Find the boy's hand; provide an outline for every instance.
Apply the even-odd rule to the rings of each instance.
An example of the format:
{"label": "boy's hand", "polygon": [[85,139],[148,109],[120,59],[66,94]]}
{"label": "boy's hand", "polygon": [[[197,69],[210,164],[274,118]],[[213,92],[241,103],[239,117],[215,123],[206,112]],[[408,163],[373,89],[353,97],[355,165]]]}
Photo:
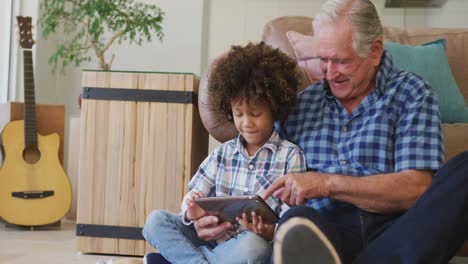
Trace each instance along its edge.
{"label": "boy's hand", "polygon": [[274,231],[275,225],[267,224],[263,223],[263,220],[261,216],[257,216],[255,212],[251,213],[252,222],[249,222],[248,219],[246,212],[242,214],[242,218],[238,217],[236,219],[238,223],[242,225],[247,229],[253,232],[263,238],[267,241],[271,241],[273,239],[274,235]]}
{"label": "boy's hand", "polygon": [[204,195],[200,193],[196,192],[192,192],[190,197],[186,200],[187,209],[186,214],[186,218],[189,220],[196,220],[206,215],[207,214],[205,210],[200,207],[199,205],[194,202],[195,198],[205,197],[204,196]]}
{"label": "boy's hand", "polygon": [[232,228],[232,224],[228,221],[220,223],[218,217],[212,216],[207,215],[200,218],[194,222],[194,226],[196,230],[199,237],[207,241],[216,240],[225,237],[228,232],[228,230]]}

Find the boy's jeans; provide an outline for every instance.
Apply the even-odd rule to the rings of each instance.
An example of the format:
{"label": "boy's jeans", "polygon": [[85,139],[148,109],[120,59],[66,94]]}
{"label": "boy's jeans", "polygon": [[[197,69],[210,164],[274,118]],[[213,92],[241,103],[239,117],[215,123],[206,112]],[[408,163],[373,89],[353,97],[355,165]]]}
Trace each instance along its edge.
{"label": "boy's jeans", "polygon": [[187,226],[182,223],[181,216],[164,211],[154,210],[148,217],[143,230],[143,235],[148,242],[150,244],[159,250],[164,257],[169,261],[176,264],[179,263],[268,263],[272,253],[272,248],[269,242],[251,232],[245,231],[238,234],[237,236],[219,244],[214,241],[206,241],[198,237],[193,225]]}

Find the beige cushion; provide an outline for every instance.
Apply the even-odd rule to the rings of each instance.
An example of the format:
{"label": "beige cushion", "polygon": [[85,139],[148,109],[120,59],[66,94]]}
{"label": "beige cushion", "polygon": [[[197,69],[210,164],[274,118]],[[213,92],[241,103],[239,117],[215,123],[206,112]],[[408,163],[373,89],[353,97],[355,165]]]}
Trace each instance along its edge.
{"label": "beige cushion", "polygon": [[287,31],[286,34],[290,44],[293,48],[295,57],[298,64],[300,66],[308,80],[309,84],[315,83],[319,81],[323,78],[323,74],[320,68],[320,62],[317,58],[318,54],[317,53],[317,44],[315,40],[312,36],[299,33],[295,31]]}
{"label": "beige cushion", "polygon": [[443,124],[443,136],[445,148],[445,159],[448,160],[453,157],[460,152],[468,150],[468,123],[462,124]]}

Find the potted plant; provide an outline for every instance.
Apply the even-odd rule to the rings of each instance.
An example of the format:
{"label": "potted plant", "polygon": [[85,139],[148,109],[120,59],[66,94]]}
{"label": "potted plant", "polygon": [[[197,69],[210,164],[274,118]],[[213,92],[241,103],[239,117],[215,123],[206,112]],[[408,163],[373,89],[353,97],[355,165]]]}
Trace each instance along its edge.
{"label": "potted plant", "polygon": [[137,0],[43,0],[41,6],[41,13],[39,22],[42,27],[42,33],[45,38],[52,34],[60,34],[64,36],[56,47],[55,51],[48,60],[54,71],[59,64],[63,70],[69,63],[78,66],[83,62],[91,61],[93,53],[101,70],[110,70],[116,54],[109,56],[106,53],[113,44],[128,40],[128,43],[141,45],[143,41],[151,41],[154,35],[161,41],[163,37],[162,23],[165,13],[156,5],[142,3]]}

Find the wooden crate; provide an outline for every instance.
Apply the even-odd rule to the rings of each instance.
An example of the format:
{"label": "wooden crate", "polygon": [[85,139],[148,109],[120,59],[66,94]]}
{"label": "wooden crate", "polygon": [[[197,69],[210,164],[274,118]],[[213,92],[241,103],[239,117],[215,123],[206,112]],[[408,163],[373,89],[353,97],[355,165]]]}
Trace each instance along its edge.
{"label": "wooden crate", "polygon": [[[58,133],[60,138],[59,155],[59,160],[63,166],[64,133],[65,111],[65,105],[40,104],[36,104],[36,112],[37,130],[40,135],[47,135],[55,133]],[[0,104],[0,133],[9,122],[17,120],[24,120],[24,104],[19,102],[12,102]],[[0,165],[2,164],[3,156],[0,160]]]}
{"label": "wooden crate", "polygon": [[[208,134],[202,125],[196,105],[197,100],[191,96],[198,91],[199,79],[194,74],[171,73],[152,73],[85,71],[83,75],[83,101],[81,115],[77,226],[77,249],[85,253],[99,253],[129,255],[142,255],[154,249],[142,239],[141,230],[149,213],[155,209],[163,209],[179,213],[181,200],[187,189],[188,182],[206,156],[208,148]],[[96,97],[98,93],[107,93],[114,100],[95,100],[88,97]],[[157,101],[177,101],[182,91],[183,103],[135,101],[151,98]],[[116,92],[121,95],[120,91],[128,93],[124,96],[125,101],[115,98]],[[149,96],[146,90],[151,90],[157,96]],[[184,103],[193,100],[193,103]]]}

